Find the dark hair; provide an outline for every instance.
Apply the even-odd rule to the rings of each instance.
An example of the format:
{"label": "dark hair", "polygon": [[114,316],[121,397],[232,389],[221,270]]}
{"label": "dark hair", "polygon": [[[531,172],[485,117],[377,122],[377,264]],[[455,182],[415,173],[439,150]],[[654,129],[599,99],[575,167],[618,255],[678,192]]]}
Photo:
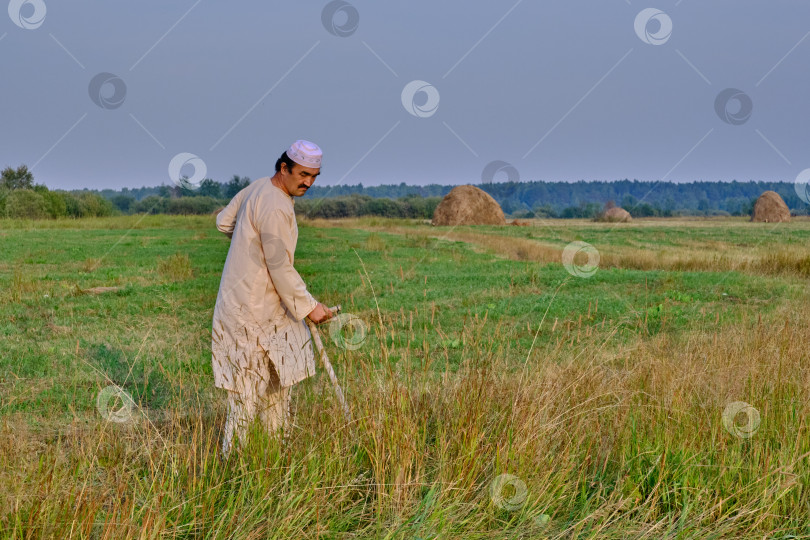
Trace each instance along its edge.
{"label": "dark hair", "polygon": [[292,172],[293,168],[296,163],[288,157],[286,150],[279,158],[276,162],[275,167],[275,172],[280,172],[282,163],[286,164],[289,171]]}

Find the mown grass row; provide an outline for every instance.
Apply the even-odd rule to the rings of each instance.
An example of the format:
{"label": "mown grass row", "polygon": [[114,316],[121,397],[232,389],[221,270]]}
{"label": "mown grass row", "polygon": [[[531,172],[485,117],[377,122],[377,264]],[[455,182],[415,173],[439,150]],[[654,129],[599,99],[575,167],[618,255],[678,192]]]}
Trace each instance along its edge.
{"label": "mown grass row", "polygon": [[[370,230],[406,235],[411,237],[470,243],[513,260],[554,263],[559,262],[565,245],[577,240],[588,241],[600,254],[600,268],[612,268],[698,272],[745,272],[754,275],[785,275],[810,277],[810,220],[797,220],[792,223],[762,224],[729,218],[724,221],[671,219],[641,220],[631,223],[597,223],[581,220],[523,220],[523,226],[485,227],[431,227],[418,221],[367,219],[350,220],[350,224]],[[315,220],[316,225],[346,227],[346,223]]]}

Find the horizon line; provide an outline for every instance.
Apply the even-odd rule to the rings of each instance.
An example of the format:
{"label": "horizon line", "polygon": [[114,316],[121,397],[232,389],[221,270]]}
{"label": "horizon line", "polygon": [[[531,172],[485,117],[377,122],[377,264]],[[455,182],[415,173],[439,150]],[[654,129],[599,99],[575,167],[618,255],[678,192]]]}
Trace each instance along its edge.
{"label": "horizon line", "polygon": [[[565,184],[589,183],[607,184],[621,182],[633,182],[653,184],[677,184],[724,183],[756,184],[761,183],[777,183],[790,184],[796,182],[785,180],[694,180],[688,181],[658,180],[643,180],[624,178],[623,179],[605,180],[514,180],[469,182],[465,183],[445,183],[411,184],[404,182],[367,185],[362,182],[354,184],[313,185],[312,188],[324,189],[361,186],[362,188],[389,187],[400,187],[405,183],[405,187],[422,188],[434,186],[452,186],[471,185],[475,186],[505,184],[527,184],[534,183],[553,184],[567,183]],[[163,183],[151,186],[130,187],[126,186],[118,188],[107,187],[103,188],[91,188],[87,187],[77,188],[48,188],[49,190],[70,191],[102,191],[107,190],[114,191],[152,189],[164,187],[174,188],[179,186]],[[212,180],[222,185],[229,183],[206,178],[205,180]],[[37,184],[47,187],[47,184]],[[248,179],[250,183],[256,181]]]}

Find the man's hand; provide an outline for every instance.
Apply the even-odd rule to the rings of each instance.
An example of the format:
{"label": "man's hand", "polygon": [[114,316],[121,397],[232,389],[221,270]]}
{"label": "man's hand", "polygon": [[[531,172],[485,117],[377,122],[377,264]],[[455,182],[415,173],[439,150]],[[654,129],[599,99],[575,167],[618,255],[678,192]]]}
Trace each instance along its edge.
{"label": "man's hand", "polygon": [[334,314],[329,308],[320,302],[319,301],[315,308],[309,313],[308,318],[317,324],[321,323],[332,318]]}

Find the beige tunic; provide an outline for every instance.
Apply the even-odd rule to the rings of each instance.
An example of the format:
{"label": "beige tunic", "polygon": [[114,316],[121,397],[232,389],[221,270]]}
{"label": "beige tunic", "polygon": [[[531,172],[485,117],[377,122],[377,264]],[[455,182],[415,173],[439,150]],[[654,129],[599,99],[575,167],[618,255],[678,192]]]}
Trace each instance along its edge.
{"label": "beige tunic", "polygon": [[242,393],[247,392],[263,394],[275,379],[283,388],[292,385],[315,373],[315,364],[309,329],[303,319],[318,305],[293,265],[298,233],[293,199],[265,177],[257,180],[239,192],[217,216],[217,229],[232,237],[220,284],[212,323],[212,358],[215,386]]}

